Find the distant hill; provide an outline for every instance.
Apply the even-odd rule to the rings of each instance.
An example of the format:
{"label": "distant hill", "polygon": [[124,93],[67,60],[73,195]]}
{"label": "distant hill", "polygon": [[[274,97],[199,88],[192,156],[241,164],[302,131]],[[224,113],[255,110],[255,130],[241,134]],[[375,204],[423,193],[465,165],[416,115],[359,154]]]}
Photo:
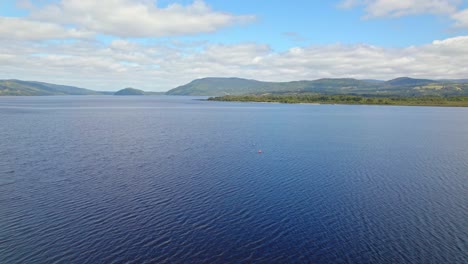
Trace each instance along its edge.
{"label": "distant hill", "polygon": [[165,92],[159,92],[149,91],[145,91],[144,94],[147,95],[164,95],[167,93]]}
{"label": "distant hill", "polygon": [[361,81],[369,82],[367,83],[380,84],[386,82],[382,80],[372,79],[364,79]]}
{"label": "distant hill", "polygon": [[341,78],[337,79],[327,78],[325,79],[320,79],[313,81],[308,81],[307,86],[300,92],[310,92],[326,94],[356,93],[366,93],[371,91],[375,91],[381,85],[366,81],[349,78]]}
{"label": "distant hill", "polygon": [[443,80],[438,80],[438,82],[456,83],[466,83],[464,84],[468,83],[468,79],[441,79]]}
{"label": "distant hill", "polygon": [[322,79],[314,81],[271,82],[264,82],[255,80],[236,78],[204,78],[202,79],[198,79],[191,82],[168,91],[166,94],[171,95],[194,95],[211,96],[234,95],[257,93],[300,92],[304,91],[327,92],[337,92],[337,89],[357,87],[369,87],[374,85],[368,82],[351,79]]}
{"label": "distant hill", "polygon": [[19,96],[27,95],[31,96],[54,95],[92,95],[101,94],[100,92],[72,86],[61,85],[39,82],[32,81],[10,80],[0,80],[0,96],[4,95]]}
{"label": "distant hill", "polygon": [[133,88],[125,88],[123,89],[118,91],[113,94],[115,95],[145,95],[145,92],[141,90]]}
{"label": "distant hill", "polygon": [[385,83],[386,85],[393,86],[407,86],[424,85],[437,82],[437,81],[425,79],[415,79],[407,77],[398,77],[400,78],[393,79],[386,82]]}
{"label": "distant hill", "polygon": [[238,78],[204,78],[195,80],[185,85],[180,86],[174,89],[170,90],[165,94],[170,95],[224,95],[228,94],[235,95],[250,93],[254,92],[257,93],[277,91],[288,91],[303,88],[299,83],[299,82],[283,83],[261,82],[261,81]]}
{"label": "distant hill", "polygon": [[403,96],[407,97],[420,96],[468,96],[468,79],[442,80],[417,79],[406,77],[401,77],[387,81],[374,80],[370,79],[362,80],[348,78],[328,78],[309,81],[308,80],[285,82],[266,82],[249,79],[235,78],[208,78],[198,79],[164,93],[158,92],[146,92],[132,88],[126,88],[116,92],[102,92],[71,86],[61,85],[32,81],[10,80],[0,80],[0,95],[11,95],[15,96],[28,95],[36,96],[41,95],[153,95],[165,94],[170,95],[220,96],[227,95],[264,94],[298,94],[305,93],[328,94],[347,94],[381,96]]}
{"label": "distant hill", "polygon": [[349,78],[334,79],[332,78],[309,81],[275,82],[265,82],[254,80],[235,78],[208,78],[198,79],[191,82],[168,91],[166,94],[171,95],[190,95],[213,96],[253,94],[277,93],[305,93],[338,94],[379,95],[386,96],[390,95],[407,96],[427,96],[468,95],[468,81],[458,80],[446,80],[440,81],[424,79],[417,79],[406,77],[401,77],[389,81],[369,80],[361,80]]}

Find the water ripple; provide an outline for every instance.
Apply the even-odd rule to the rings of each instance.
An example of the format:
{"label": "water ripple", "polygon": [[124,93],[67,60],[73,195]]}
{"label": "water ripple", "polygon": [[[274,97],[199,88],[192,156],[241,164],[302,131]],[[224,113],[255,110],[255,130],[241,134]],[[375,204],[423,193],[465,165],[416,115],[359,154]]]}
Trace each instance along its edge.
{"label": "water ripple", "polygon": [[0,98],[0,216],[0,263],[233,263],[251,262],[282,263],[467,263],[468,228],[466,224],[468,168],[468,126],[466,109],[430,108],[328,106],[232,104],[227,107],[222,104],[176,98],[163,99],[156,97],[136,99],[86,98]]}

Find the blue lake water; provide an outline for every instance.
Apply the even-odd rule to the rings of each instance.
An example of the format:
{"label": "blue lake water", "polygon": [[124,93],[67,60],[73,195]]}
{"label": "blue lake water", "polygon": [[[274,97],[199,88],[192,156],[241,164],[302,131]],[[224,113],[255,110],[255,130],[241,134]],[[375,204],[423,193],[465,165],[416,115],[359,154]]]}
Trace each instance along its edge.
{"label": "blue lake water", "polygon": [[56,97],[0,97],[0,263],[224,263],[228,262],[307,263],[468,263],[468,108],[323,105],[302,105],[208,102],[189,97],[146,96],[142,97],[82,96]]}

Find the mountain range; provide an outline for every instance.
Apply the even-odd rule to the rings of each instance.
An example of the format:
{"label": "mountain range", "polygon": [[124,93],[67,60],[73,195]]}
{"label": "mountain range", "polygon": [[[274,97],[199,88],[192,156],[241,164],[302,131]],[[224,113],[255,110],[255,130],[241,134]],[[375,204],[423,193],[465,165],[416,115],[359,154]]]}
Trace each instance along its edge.
{"label": "mountain range", "polygon": [[269,82],[236,78],[208,78],[198,79],[191,82],[168,91],[166,94],[171,95],[197,95],[212,96],[233,95],[273,93],[277,94],[286,93],[308,93],[331,94],[350,94],[373,95],[420,96],[431,96],[468,95],[468,80],[441,80],[417,79],[406,77],[400,77],[389,81],[371,80],[361,80],[349,78],[336,78],[320,79],[311,81]]}
{"label": "mountain range", "polygon": [[0,95],[5,95],[20,96],[24,95],[31,96],[54,95],[88,95],[107,94],[105,93],[91,90],[72,86],[61,85],[32,81],[10,80],[0,80]]}
{"label": "mountain range", "polygon": [[120,90],[116,92],[102,91],[96,91],[88,89],[71,86],[54,84],[34,81],[28,81],[16,80],[13,79],[9,80],[0,80],[0,96],[36,96],[59,95],[157,95],[164,94],[164,92],[144,92],[144,91],[132,88],[127,88]]}
{"label": "mountain range", "polygon": [[145,92],[133,89],[125,89],[116,93],[95,91],[88,89],[70,86],[31,81],[11,80],[0,80],[0,95],[81,95],[104,95],[136,93],[146,95],[153,94],[204,96],[212,96],[254,94],[314,93],[319,94],[347,94],[389,96],[468,96],[468,79],[448,80],[417,79],[406,77],[402,77],[386,81],[369,79],[363,80],[348,78],[334,78],[285,82],[265,82],[256,80],[237,78],[217,78],[210,77],[195,80],[189,83],[170,90],[165,93],[151,92]]}

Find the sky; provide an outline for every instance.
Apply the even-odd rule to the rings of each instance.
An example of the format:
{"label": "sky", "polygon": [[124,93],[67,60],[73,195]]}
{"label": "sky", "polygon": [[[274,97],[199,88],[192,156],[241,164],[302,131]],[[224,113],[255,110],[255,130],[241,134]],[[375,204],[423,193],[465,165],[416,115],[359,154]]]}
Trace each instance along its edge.
{"label": "sky", "polygon": [[0,0],[0,79],[13,79],[30,80],[77,86],[96,90],[111,91],[132,87],[150,91],[165,91],[199,78],[210,77],[236,77],[268,81],[312,80],[322,78],[347,78],[387,80],[403,76],[436,79],[468,79],[468,0],[334,0],[326,1],[292,0],[288,1],[214,0]]}

